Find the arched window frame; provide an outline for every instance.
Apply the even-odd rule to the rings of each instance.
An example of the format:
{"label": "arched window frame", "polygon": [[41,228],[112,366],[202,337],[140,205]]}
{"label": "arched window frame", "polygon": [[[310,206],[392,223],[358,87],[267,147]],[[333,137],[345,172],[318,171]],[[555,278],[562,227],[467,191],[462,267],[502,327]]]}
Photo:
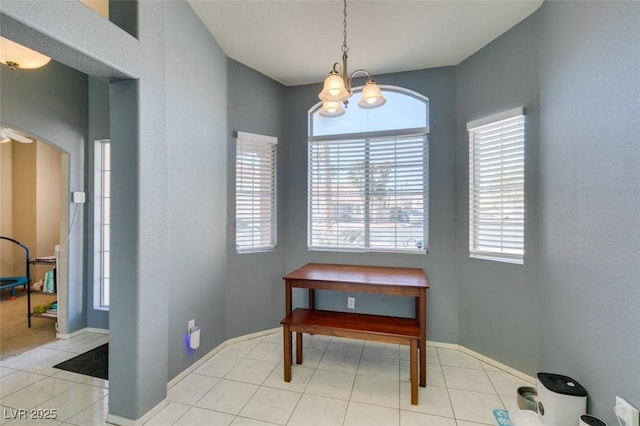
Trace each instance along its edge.
{"label": "arched window frame", "polygon": [[[337,118],[318,118],[321,102],[314,105],[308,112],[309,169],[308,182],[308,246],[309,250],[363,252],[426,253],[428,249],[428,158],[429,104],[428,98],[416,92],[401,87],[382,85],[383,94],[391,92],[417,100],[418,113],[424,115],[419,122],[393,129],[360,130],[356,126],[353,131],[328,134],[325,130],[316,132],[314,125],[316,119],[332,120],[349,118],[351,111],[359,108],[353,101],[345,115]],[[324,145],[324,150],[335,152],[350,145],[350,150],[359,143],[366,148],[356,147],[362,151],[364,177],[361,190],[362,206],[344,196],[346,185],[332,183],[331,192],[335,192],[337,198],[329,197],[330,201],[321,201],[320,193],[327,190],[326,183],[323,190],[319,189],[319,183],[325,179],[317,173],[323,173],[320,164],[318,147]],[[414,198],[419,198],[419,208],[413,208],[407,192],[399,188],[400,177],[386,179],[381,196],[368,189],[376,186],[376,173],[381,176],[375,162],[369,162],[369,152],[375,157],[375,144],[391,144],[399,154],[393,154],[390,169],[399,169],[408,154],[416,161],[410,167],[412,173],[418,173],[410,183]],[[345,173],[336,170],[350,167],[348,163],[341,163],[325,174],[341,174],[345,182]],[[375,110],[388,114],[394,103],[390,102]],[[409,224],[421,232],[412,233],[407,230]],[[353,89],[355,99],[363,87]],[[358,157],[350,157],[345,159],[353,164]],[[354,225],[362,225],[363,229],[348,229]],[[385,189],[390,180],[393,188]],[[355,183],[350,183],[352,195]],[[406,214],[413,214],[411,222]],[[328,243],[319,241],[336,240]],[[341,179],[334,177],[334,182]],[[373,167],[366,166],[373,163]]]}

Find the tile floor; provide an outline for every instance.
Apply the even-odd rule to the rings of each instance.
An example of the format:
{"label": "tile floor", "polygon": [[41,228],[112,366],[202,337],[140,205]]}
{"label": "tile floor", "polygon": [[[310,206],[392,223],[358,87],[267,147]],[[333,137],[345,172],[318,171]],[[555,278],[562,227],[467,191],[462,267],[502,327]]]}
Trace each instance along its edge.
{"label": "tile floor", "polygon": [[[455,349],[427,347],[427,387],[419,389],[419,406],[411,406],[408,364],[408,348],[401,346],[322,336],[305,336],[304,365],[294,365],[290,384],[283,381],[282,352],[282,335],[279,332],[229,345],[210,358],[168,391],[169,405],[149,421],[147,425],[280,425],[411,426],[463,426],[496,425],[492,412],[495,408],[516,409],[516,387],[527,385],[525,381]],[[108,404],[108,382],[55,369],[50,366],[107,342],[105,335],[86,333],[69,340],[60,340],[0,362],[0,425],[103,425]],[[14,408],[40,408],[57,410],[57,420],[25,421],[6,419]]]}

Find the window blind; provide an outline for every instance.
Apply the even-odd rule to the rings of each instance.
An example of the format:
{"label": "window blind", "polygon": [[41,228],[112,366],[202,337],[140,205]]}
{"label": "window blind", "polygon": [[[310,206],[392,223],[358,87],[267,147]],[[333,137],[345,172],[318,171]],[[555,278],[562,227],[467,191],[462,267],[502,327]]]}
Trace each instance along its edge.
{"label": "window blind", "polygon": [[236,141],[236,251],[241,252],[267,250],[276,248],[276,153],[277,139],[273,137],[258,135],[243,132],[239,132]]}
{"label": "window blind", "polygon": [[517,115],[504,119],[504,112],[498,120],[484,119],[481,125],[468,124],[469,138],[469,252],[472,257],[522,264],[524,257],[524,226],[525,222],[524,177],[525,156],[524,145],[525,120],[521,109],[516,109]]}
{"label": "window blind", "polygon": [[309,164],[308,247],[314,249],[368,251],[403,251],[422,252],[426,251],[427,207],[427,135],[406,137],[385,137],[366,139],[315,141],[309,142]]}

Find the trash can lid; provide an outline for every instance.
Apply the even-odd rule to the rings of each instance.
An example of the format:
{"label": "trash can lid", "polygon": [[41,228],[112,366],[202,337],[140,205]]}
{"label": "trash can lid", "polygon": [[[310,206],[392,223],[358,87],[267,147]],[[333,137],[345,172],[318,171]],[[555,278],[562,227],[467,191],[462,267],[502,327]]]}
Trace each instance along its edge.
{"label": "trash can lid", "polygon": [[557,374],[547,373],[538,373],[537,376],[540,383],[553,392],[570,396],[584,397],[588,396],[586,390],[576,381],[569,377]]}
{"label": "trash can lid", "polygon": [[580,418],[581,421],[590,426],[608,426],[603,421],[595,417],[588,415],[582,415]]}

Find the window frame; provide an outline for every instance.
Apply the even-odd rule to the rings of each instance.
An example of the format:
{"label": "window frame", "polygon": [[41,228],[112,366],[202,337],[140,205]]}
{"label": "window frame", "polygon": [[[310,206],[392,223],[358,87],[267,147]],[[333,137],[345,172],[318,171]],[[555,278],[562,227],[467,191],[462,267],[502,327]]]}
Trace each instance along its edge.
{"label": "window frame", "polygon": [[[110,175],[111,173],[111,150],[109,139],[95,140],[94,147],[94,200],[93,204],[94,212],[94,291],[93,304],[94,309],[108,311],[110,303],[110,272],[104,264],[110,263],[110,247],[105,247],[105,240],[110,241],[110,211],[110,200],[107,204],[104,200],[111,199]],[[109,222],[105,223],[104,217],[105,209],[109,209]],[[108,168],[105,168],[106,158],[108,152]],[[107,184],[107,177],[109,180]]]}
{"label": "window frame", "polygon": [[[235,249],[237,254],[243,254],[272,251],[277,248],[277,151],[278,139],[275,137],[240,131],[236,131],[235,148],[234,176],[235,182],[234,189],[235,205],[234,224],[235,230],[234,235]],[[252,151],[248,150],[242,150],[245,143],[249,149],[252,145],[256,148],[261,145],[268,145],[271,147],[269,156],[265,159],[269,161],[271,167],[265,175],[271,178],[269,182],[261,182],[259,186],[270,187],[269,208],[260,208],[269,212],[266,218],[269,224],[269,229],[270,236],[268,244],[253,244],[244,248],[239,248],[239,231],[238,224],[241,217],[239,217],[239,196],[240,192],[239,185],[239,174],[240,155],[246,155]],[[254,191],[249,194],[258,194],[260,191]],[[265,200],[258,196],[258,199]]]}
{"label": "window frame", "polygon": [[[322,103],[318,103],[309,110],[308,161],[308,167],[307,186],[308,190],[307,213],[307,248],[311,251],[344,252],[367,253],[421,254],[429,253],[429,130],[429,102],[428,98],[416,92],[396,86],[381,85],[381,90],[394,92],[417,99],[424,104],[425,114],[425,126],[386,130],[382,130],[335,134],[328,134],[314,135],[313,116],[321,109]],[[362,140],[369,144],[371,140],[412,138],[413,137],[422,137],[424,142],[422,178],[423,178],[422,194],[423,194],[421,211],[423,216],[422,225],[422,246],[414,249],[370,247],[321,246],[312,244],[312,203],[311,188],[313,184],[311,175],[312,171],[311,147],[313,143],[333,142]],[[362,91],[362,86],[353,89],[354,95]],[[371,223],[368,219],[363,225],[366,230]],[[396,247],[400,240],[395,240]],[[371,198],[364,195],[365,200]],[[369,240],[365,234],[364,240]]]}
{"label": "window frame", "polygon": [[[525,177],[526,157],[525,153],[526,143],[526,118],[522,106],[466,123],[469,140],[469,203],[468,207],[469,231],[469,257],[479,259],[515,264],[524,264],[525,251],[526,207]],[[480,153],[480,137],[488,138],[488,132],[493,132],[492,139],[484,141],[485,145],[491,144],[492,154]],[[487,172],[499,174],[500,183],[486,183]],[[504,215],[491,224],[488,217],[497,213]],[[491,206],[487,206],[488,193],[490,190],[494,200]],[[479,182],[481,173],[485,175],[485,184]],[[505,128],[514,133],[505,137]],[[505,213],[510,211],[513,217],[504,217]],[[497,131],[502,132],[500,136],[494,135]],[[505,146],[510,151],[504,152]],[[492,165],[486,164],[491,159]],[[499,147],[500,153],[495,152]]]}

